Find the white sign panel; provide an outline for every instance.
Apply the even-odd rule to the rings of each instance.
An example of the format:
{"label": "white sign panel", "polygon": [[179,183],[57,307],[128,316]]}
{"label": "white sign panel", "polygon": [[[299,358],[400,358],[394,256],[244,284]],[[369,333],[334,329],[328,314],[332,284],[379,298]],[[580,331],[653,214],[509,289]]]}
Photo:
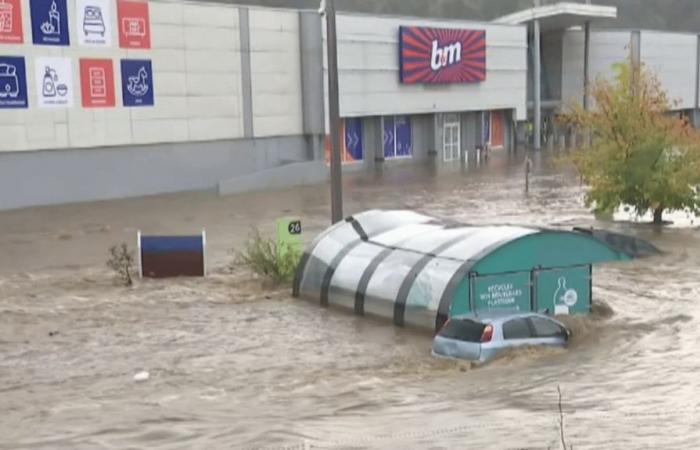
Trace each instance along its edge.
{"label": "white sign panel", "polygon": [[73,107],[73,88],[74,90],[71,61],[69,58],[42,57],[35,60],[36,87],[39,106],[44,108],[59,107]]}
{"label": "white sign panel", "polygon": [[76,25],[78,38],[80,45],[99,46],[111,46],[112,25],[110,0],[76,0]]}

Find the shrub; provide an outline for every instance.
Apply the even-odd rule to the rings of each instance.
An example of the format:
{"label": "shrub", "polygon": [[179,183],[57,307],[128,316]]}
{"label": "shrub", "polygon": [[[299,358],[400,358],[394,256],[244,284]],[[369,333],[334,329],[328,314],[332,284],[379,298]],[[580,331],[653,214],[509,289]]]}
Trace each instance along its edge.
{"label": "shrub", "polygon": [[106,264],[111,269],[116,273],[119,281],[126,286],[130,286],[133,284],[132,275],[135,258],[133,252],[129,250],[126,243],[122,243],[122,244],[109,247],[109,254],[110,256]]}
{"label": "shrub", "polygon": [[280,243],[273,239],[261,236],[259,229],[254,228],[247,242],[243,251],[238,253],[237,258],[237,262],[246,266],[251,269],[254,273],[265,277],[277,283],[288,282],[292,280],[297,267],[301,258],[301,251],[297,248],[285,243]]}

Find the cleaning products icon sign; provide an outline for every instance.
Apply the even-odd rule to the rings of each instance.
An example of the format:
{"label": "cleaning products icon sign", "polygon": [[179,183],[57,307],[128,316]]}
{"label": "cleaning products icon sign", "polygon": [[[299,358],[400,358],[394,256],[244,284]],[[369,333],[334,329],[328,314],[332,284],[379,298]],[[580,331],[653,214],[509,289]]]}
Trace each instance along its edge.
{"label": "cleaning products icon sign", "polygon": [[33,41],[36,44],[53,45],[69,45],[69,38],[66,0],[30,0],[31,17],[32,21]]}
{"label": "cleaning products icon sign", "polygon": [[70,58],[47,58],[37,58],[35,67],[38,90],[39,107],[67,107],[72,106],[72,68]]}

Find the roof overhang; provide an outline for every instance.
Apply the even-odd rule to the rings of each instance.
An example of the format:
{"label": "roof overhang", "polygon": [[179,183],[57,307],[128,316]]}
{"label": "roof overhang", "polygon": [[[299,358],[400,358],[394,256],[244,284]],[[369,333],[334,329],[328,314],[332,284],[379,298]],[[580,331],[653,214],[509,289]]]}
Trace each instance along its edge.
{"label": "roof overhang", "polygon": [[562,30],[589,22],[606,19],[613,19],[617,18],[617,7],[566,2],[549,5],[540,6],[527,9],[498,18],[493,21],[494,23],[514,25],[525,24],[539,19],[541,31]]}

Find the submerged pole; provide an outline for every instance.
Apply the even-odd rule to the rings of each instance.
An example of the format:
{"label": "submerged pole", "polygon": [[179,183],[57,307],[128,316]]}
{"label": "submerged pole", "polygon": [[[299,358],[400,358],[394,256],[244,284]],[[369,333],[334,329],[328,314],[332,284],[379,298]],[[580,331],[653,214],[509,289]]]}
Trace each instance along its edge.
{"label": "submerged pole", "polygon": [[329,124],[331,139],[331,158],[330,165],[331,187],[331,217],[332,223],[337,223],[343,219],[342,179],[341,142],[340,129],[339,98],[336,21],[336,14],[334,0],[325,0],[325,8],[327,35],[328,84],[329,106]]}

